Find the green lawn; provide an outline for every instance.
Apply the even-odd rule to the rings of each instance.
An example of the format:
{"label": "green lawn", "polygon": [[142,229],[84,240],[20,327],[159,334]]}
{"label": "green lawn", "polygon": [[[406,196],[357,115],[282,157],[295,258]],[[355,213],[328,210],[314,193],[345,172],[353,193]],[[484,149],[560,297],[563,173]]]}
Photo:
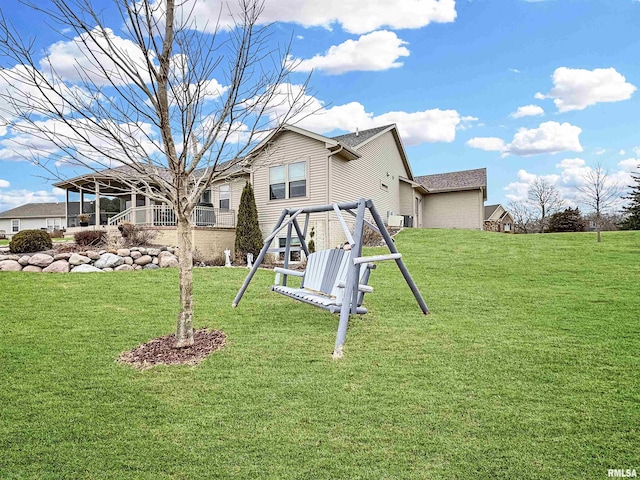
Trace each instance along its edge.
{"label": "green lawn", "polygon": [[371,276],[375,292],[364,299],[371,313],[351,320],[343,360],[331,360],[338,317],[267,291],[274,275],[261,270],[237,310],[229,307],[248,270],[216,268],[195,271],[196,323],[225,330],[229,344],[196,367],[158,367],[141,373],[114,361],[121,351],[173,330],[178,307],[177,270],[75,275],[0,273],[0,477],[50,479],[347,478],[606,478],[608,468],[640,468],[640,293],[640,232],[605,233],[600,245],[593,234],[511,236],[481,232],[407,230],[396,241],[433,314],[423,316],[393,263],[383,263]]}

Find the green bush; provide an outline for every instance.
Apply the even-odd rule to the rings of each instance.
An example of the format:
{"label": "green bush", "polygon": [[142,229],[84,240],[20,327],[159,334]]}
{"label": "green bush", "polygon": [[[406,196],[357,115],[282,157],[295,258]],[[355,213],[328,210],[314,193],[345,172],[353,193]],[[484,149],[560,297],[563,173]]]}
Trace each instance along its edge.
{"label": "green bush", "polygon": [[92,246],[97,246],[101,245],[106,244],[107,240],[106,232],[102,231],[94,230],[87,230],[83,231],[75,232],[74,237],[75,243],[79,246],[85,247]]}
{"label": "green bush", "polygon": [[242,192],[238,213],[236,229],[235,254],[243,261],[248,253],[252,253],[256,259],[263,245],[263,239],[258,220],[258,214],[253,190],[250,182],[247,182]]}
{"label": "green bush", "polygon": [[9,245],[11,253],[25,253],[36,252],[53,248],[51,238],[47,232],[42,230],[24,230],[17,233],[13,236]]}

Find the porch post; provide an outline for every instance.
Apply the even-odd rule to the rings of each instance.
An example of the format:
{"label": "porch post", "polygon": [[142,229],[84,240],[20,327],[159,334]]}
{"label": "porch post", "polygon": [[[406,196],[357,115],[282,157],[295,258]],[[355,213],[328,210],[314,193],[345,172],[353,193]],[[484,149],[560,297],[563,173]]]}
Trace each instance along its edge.
{"label": "porch post", "polygon": [[137,205],[137,197],[136,193],[132,189],[131,196],[131,212],[130,217],[131,223],[136,224],[137,224],[136,214],[136,210],[135,209]]}
{"label": "porch post", "polygon": [[99,226],[100,224],[100,193],[99,184],[96,180],[95,183],[95,206],[94,210],[95,218],[95,226]]}
{"label": "porch post", "polygon": [[84,212],[84,190],[80,187],[79,189],[80,193],[80,197],[79,214],[85,213]]}
{"label": "porch post", "polygon": [[69,196],[69,190],[67,189],[65,189],[65,229],[70,227],[69,226],[68,210]]}
{"label": "porch post", "polygon": [[145,195],[145,221],[146,225],[152,225],[151,208],[151,201],[149,197]]}

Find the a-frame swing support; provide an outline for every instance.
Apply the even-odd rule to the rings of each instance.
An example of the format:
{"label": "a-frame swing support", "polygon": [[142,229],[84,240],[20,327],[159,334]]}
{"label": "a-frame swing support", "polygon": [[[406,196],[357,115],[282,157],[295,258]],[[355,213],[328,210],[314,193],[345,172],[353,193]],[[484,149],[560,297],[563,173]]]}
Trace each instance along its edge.
{"label": "a-frame swing support", "polygon": [[[388,260],[394,260],[424,314],[430,313],[427,306],[403,261],[372,200],[362,199],[356,202],[343,203],[294,209],[284,209],[270,235],[265,240],[259,255],[234,300],[232,306],[236,308],[268,251],[273,240],[283,228],[287,227],[287,235],[285,249],[284,268],[288,267],[292,233],[294,228],[300,241],[300,246],[307,257],[309,253],[305,238],[309,221],[310,214],[332,211],[336,213],[348,241],[351,245],[351,261],[348,267],[343,302],[341,306],[339,324],[333,356],[340,359],[343,354],[343,350],[350,314],[356,314],[358,306],[360,267],[363,263]],[[365,224],[381,234],[391,254],[371,257],[362,257],[363,230]],[[349,232],[346,223],[341,215],[341,210],[355,217],[355,225],[353,235]],[[296,218],[302,214],[306,215],[304,230],[304,234]],[[366,209],[368,209],[374,224],[365,219]],[[286,275],[283,281],[286,286]]]}

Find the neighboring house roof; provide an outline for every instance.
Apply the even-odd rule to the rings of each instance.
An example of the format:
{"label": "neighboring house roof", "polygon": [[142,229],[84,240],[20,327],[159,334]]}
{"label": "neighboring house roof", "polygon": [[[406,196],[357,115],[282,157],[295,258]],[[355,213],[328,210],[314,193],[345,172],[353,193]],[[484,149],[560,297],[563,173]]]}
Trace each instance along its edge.
{"label": "neighboring house roof", "polygon": [[29,203],[0,213],[0,218],[7,219],[33,218],[58,217],[65,217],[66,213],[65,207],[65,203]]}
{"label": "neighboring house roof", "polygon": [[438,193],[451,191],[468,190],[483,188],[486,193],[486,167],[480,169],[468,170],[448,173],[418,176],[414,180],[421,184],[431,193]]}
{"label": "neighboring house roof", "polygon": [[511,216],[507,210],[500,204],[496,204],[494,205],[489,205],[484,207],[484,217],[485,221],[491,220],[491,218],[499,208],[502,208],[502,212],[497,219],[501,221],[507,217],[511,218]]}
{"label": "neighboring house roof", "polygon": [[396,125],[391,124],[366,130],[354,132],[337,136],[331,137],[332,139],[337,141],[352,148],[356,148],[360,146],[364,143],[376,136],[383,131],[388,130]]}

